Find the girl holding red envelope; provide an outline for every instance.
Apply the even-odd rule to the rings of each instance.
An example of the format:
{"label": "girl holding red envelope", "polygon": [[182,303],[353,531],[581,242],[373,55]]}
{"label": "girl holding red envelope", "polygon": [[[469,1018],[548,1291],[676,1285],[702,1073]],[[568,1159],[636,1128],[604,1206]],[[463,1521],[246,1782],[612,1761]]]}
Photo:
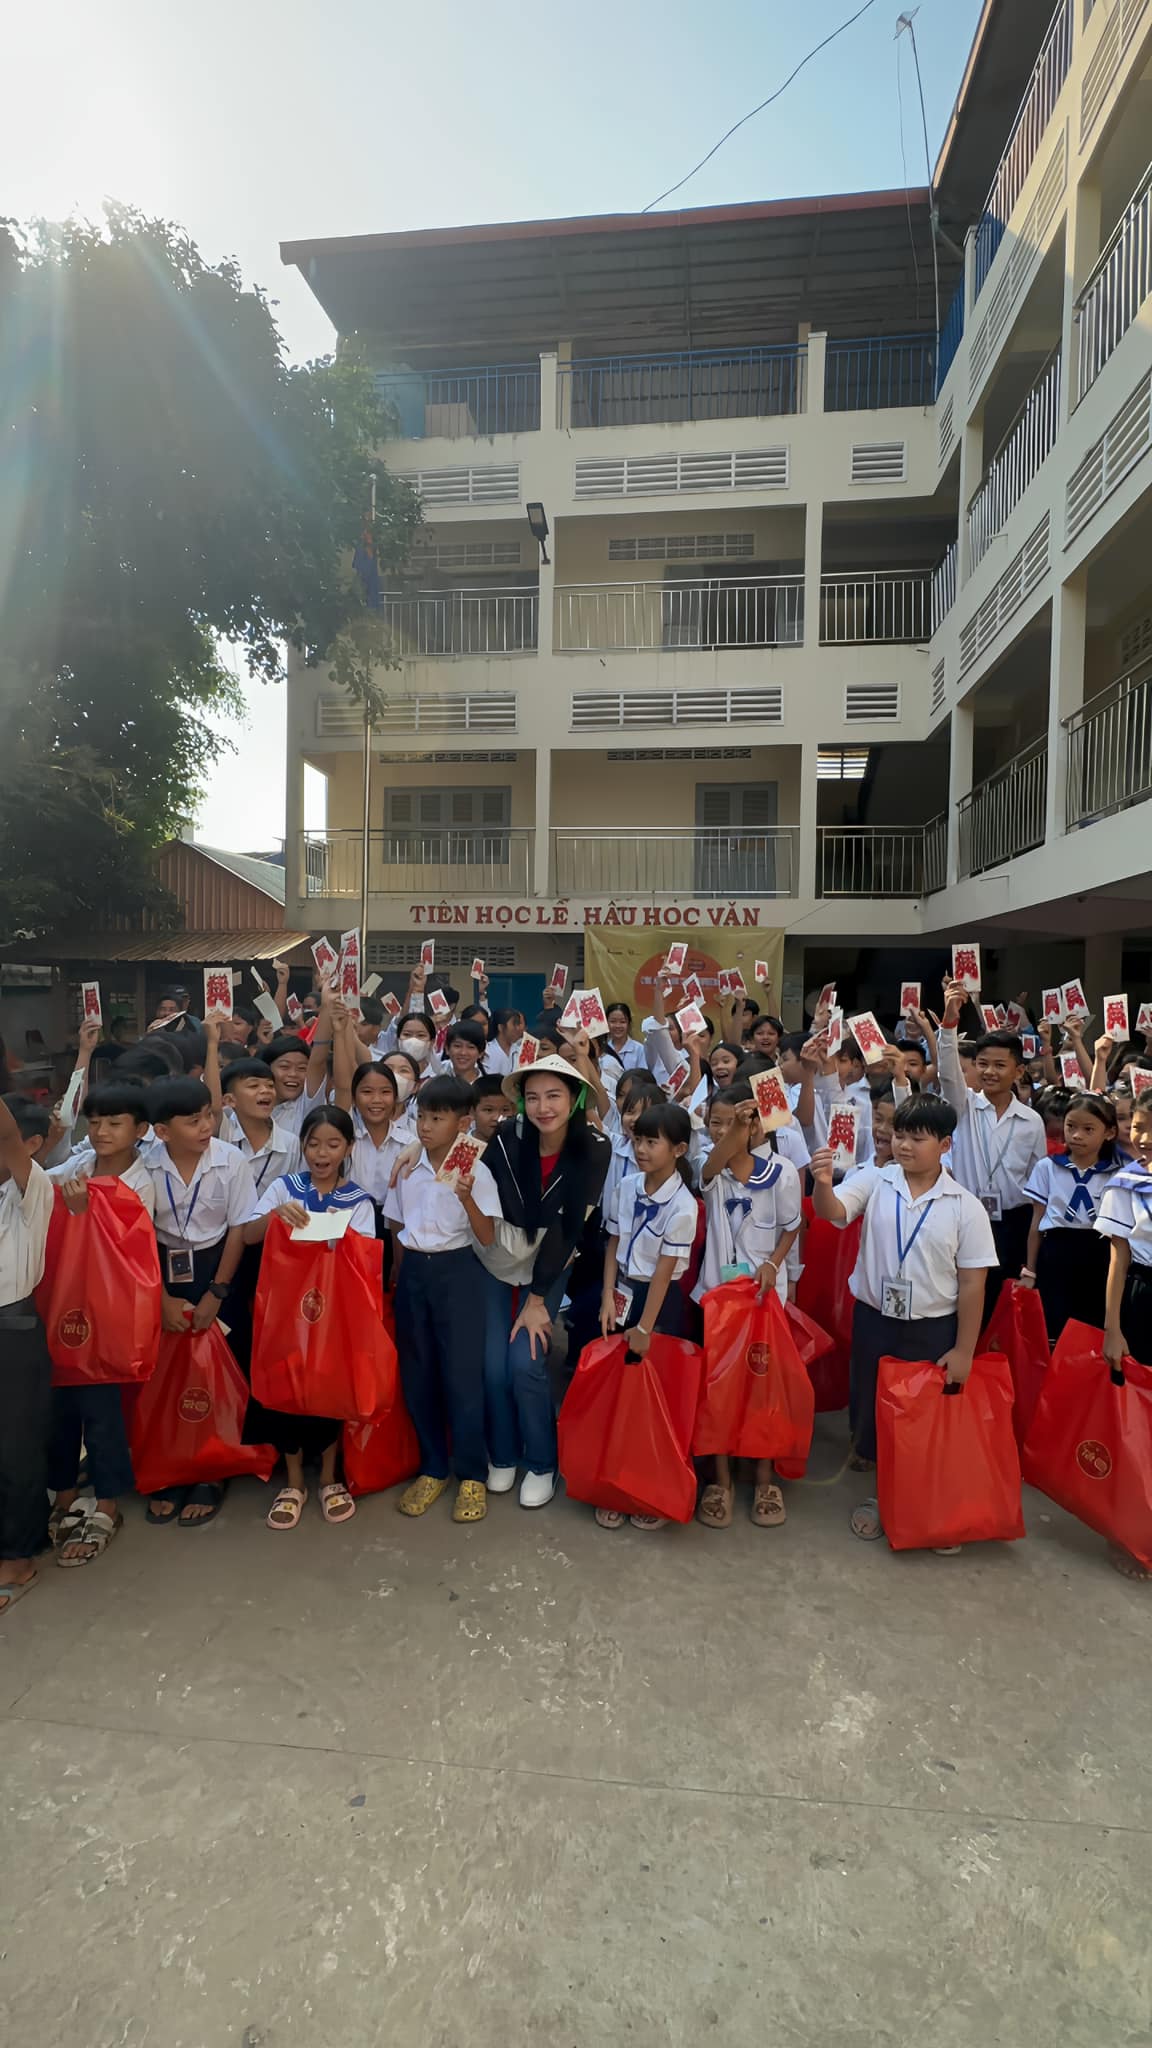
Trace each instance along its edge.
{"label": "girl holding red envelope", "polygon": [[[308,1228],[310,1216],[338,1214],[348,1229],[374,1240],[376,1227],[373,1205],[365,1190],[345,1175],[354,1143],[353,1123],[345,1110],[321,1105],[308,1113],[300,1133],[305,1169],[280,1178],[263,1194],[244,1232],[246,1243],[262,1243],[274,1215],[292,1232]],[[305,1460],[320,1458],[319,1502],[326,1522],[341,1523],[355,1515],[355,1501],[335,1473],[344,1419],[316,1415],[287,1414],[258,1405],[257,1424],[249,1417],[245,1432],[275,1446],[284,1456],[287,1479],[265,1517],[272,1530],[293,1530],[298,1524],[308,1496],[303,1477]]]}
{"label": "girl holding red envelope", "polygon": [[[1104,1357],[1113,1370],[1121,1367],[1126,1356],[1152,1368],[1152,1095],[1137,1097],[1132,1117],[1132,1142],[1136,1162],[1115,1175],[1104,1194],[1095,1229],[1110,1242],[1110,1261],[1106,1297]],[[1152,1579],[1152,1571],[1124,1552],[1114,1549],[1111,1562],[1127,1577]]]}
{"label": "girl holding red envelope", "polygon": [[1095,1228],[1100,1204],[1121,1163],[1117,1153],[1118,1125],[1114,1106],[1103,1095],[1083,1094],[1072,1097],[1062,1122],[1063,1146],[1053,1155],[1046,1155],[1032,1170],[1023,1188],[1033,1204],[1033,1219],[1028,1240],[1027,1261],[1019,1276],[1021,1285],[1036,1288],[1043,1308],[1049,1339],[1055,1344],[1069,1319],[1098,1328],[1103,1325],[1109,1261],[1108,1244]]}

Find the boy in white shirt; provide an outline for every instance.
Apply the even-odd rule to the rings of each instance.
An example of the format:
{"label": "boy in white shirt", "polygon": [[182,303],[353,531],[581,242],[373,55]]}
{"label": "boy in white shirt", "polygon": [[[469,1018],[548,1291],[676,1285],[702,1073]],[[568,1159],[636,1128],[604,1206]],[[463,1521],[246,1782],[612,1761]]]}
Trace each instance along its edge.
{"label": "boy in white shirt", "polygon": [[988,1275],[985,1298],[985,1320],[990,1317],[1005,1281],[1017,1279],[1026,1261],[1033,1206],[1026,1190],[1032,1171],[1048,1152],[1044,1120],[1016,1096],[1016,1084],[1024,1069],[1023,1044],[1015,1033],[997,1030],[977,1040],[975,1059],[979,1089],[969,1088],[964,1079],[958,1045],[958,1023],[969,994],[961,983],[949,981],[945,987],[945,1009],[938,1040],[939,1079],[942,1096],[955,1109],[958,1119],[950,1166],[956,1180],[979,1198],[991,1222],[997,1254],[996,1266]]}
{"label": "boy in white shirt", "polygon": [[[850,1422],[857,1470],[874,1467],[876,1456],[875,1402],[879,1360],[886,1356],[912,1361],[935,1358],[951,1383],[962,1384],[968,1379],[983,1320],[985,1276],[997,1259],[991,1224],[981,1203],[954,1180],[943,1164],[956,1128],[956,1112],[947,1102],[922,1094],[899,1106],[893,1119],[893,1164],[863,1170],[833,1189],[833,1154],[823,1148],[812,1159],[813,1199],[816,1215],[842,1228],[864,1215],[859,1257],[849,1284],[855,1299],[850,1376]],[[865,1501],[852,1516],[853,1533],[868,1541],[883,1535],[877,1501]]]}
{"label": "boy in white shirt", "polygon": [[36,1160],[49,1134],[49,1110],[14,1093],[0,1098],[0,1401],[0,1614],[6,1613],[37,1581],[35,1559],[47,1541],[47,1452],[50,1421],[51,1364],[43,1329],[33,1298],[43,1274],[46,1242],[54,1199],[53,1187]]}

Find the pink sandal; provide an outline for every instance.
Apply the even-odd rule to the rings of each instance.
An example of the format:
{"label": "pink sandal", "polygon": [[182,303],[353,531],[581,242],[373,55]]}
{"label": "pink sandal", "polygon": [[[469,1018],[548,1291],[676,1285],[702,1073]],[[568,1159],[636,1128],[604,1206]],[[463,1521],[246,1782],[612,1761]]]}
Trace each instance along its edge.
{"label": "pink sandal", "polygon": [[307,1491],[285,1486],[279,1491],[266,1516],[266,1526],[275,1531],[290,1531],[298,1526],[307,1497]]}
{"label": "pink sandal", "polygon": [[[345,1485],[338,1483],[332,1483],[320,1487],[318,1498],[325,1521],[333,1524],[344,1523],[356,1514],[356,1503]],[[343,1511],[337,1512],[337,1507]]]}

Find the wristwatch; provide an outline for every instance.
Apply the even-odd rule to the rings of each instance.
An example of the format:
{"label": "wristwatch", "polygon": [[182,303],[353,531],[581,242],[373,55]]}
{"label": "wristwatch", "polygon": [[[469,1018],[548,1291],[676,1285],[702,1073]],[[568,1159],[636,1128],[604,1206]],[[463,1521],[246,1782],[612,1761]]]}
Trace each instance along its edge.
{"label": "wristwatch", "polygon": [[225,1300],[230,1290],[230,1283],[223,1283],[219,1281],[212,1281],[208,1286],[206,1291],[211,1294],[219,1301]]}

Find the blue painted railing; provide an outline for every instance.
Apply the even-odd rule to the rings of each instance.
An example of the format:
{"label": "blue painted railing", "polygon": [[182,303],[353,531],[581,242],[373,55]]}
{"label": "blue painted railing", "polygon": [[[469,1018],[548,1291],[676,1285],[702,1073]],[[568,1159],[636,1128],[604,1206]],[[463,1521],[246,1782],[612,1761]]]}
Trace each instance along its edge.
{"label": "blue painted railing", "polygon": [[826,356],[825,407],[827,411],[873,410],[931,405],[935,399],[937,338],[932,334],[828,340]]}
{"label": "blue painted railing", "polygon": [[939,344],[936,375],[936,390],[937,396],[942,389],[963,337],[965,325],[965,278],[961,276],[942,329]]}
{"label": "blue painted railing", "polygon": [[395,413],[401,438],[483,438],[540,429],[540,367],[538,363],[501,364],[425,371],[400,368],[377,373],[375,381],[379,396]]}
{"label": "blue painted railing", "polygon": [[720,351],[687,351],[648,356],[613,356],[575,359],[559,366],[560,423],[573,428],[613,427],[648,423],[772,416],[798,413],[804,409],[807,350],[803,343]]}

